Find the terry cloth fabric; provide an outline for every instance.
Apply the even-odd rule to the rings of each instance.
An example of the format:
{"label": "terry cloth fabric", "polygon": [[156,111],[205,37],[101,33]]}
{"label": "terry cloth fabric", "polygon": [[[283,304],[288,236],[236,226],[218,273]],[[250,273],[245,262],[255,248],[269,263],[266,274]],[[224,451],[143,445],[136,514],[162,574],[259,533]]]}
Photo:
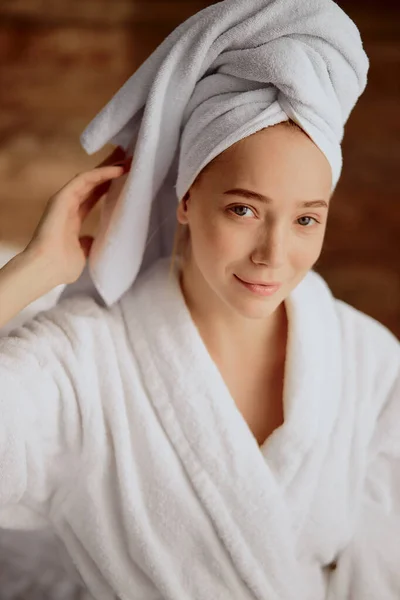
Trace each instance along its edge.
{"label": "terry cloth fabric", "polygon": [[369,63],[357,27],[333,0],[226,0],[202,10],[175,29],[122,87],[83,132],[81,142],[90,155],[110,142],[123,147],[134,159],[130,173],[112,184],[104,204],[100,229],[92,247],[87,271],[77,283],[67,286],[63,298],[79,289],[95,290],[107,305],[111,305],[131,286],[138,274],[158,258],[171,254],[176,223],[176,207],[199,173],[213,158],[238,141],[264,128],[291,118],[301,126],[325,155],[332,168],[334,189],[339,178],[342,165],[341,145],[345,122],[366,86]]}
{"label": "terry cloth fabric", "polygon": [[202,340],[188,310],[177,279],[169,276],[169,258],[156,262],[112,308],[101,307],[90,297],[69,298],[0,341],[0,526],[11,528],[51,525],[65,545],[92,595],[99,600],[144,598],[154,600],[345,600],[397,600],[400,596],[400,435],[400,344],[381,324],[342,302],[335,300],[322,278],[311,270],[285,301],[288,317],[288,340],[283,401],[285,421],[260,448]]}

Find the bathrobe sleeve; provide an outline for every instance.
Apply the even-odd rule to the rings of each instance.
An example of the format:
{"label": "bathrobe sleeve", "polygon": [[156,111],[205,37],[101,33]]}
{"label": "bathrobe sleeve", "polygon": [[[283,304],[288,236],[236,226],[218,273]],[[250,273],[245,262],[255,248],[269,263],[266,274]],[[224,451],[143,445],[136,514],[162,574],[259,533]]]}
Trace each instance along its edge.
{"label": "bathrobe sleeve", "polygon": [[[384,401],[379,400],[374,408],[376,412],[365,457],[365,474],[358,508],[355,512],[353,535],[349,543],[338,557],[337,566],[333,574],[327,600],[398,600],[400,596],[400,343],[386,333],[386,353],[379,356],[380,341],[376,340],[376,344],[371,344],[376,354],[376,373],[372,377],[371,372],[367,375],[374,380],[374,391],[371,404],[379,398],[384,396]],[[381,338],[385,334],[381,329]]]}
{"label": "bathrobe sleeve", "polygon": [[72,486],[78,469],[83,468],[82,455],[84,436],[85,411],[89,411],[86,399],[96,402],[98,380],[93,351],[96,343],[95,327],[99,320],[94,300],[82,296],[66,300],[46,312],[39,313],[35,318],[10,332],[8,336],[0,338],[0,526],[6,528],[35,528],[44,526],[53,507],[61,502]]}

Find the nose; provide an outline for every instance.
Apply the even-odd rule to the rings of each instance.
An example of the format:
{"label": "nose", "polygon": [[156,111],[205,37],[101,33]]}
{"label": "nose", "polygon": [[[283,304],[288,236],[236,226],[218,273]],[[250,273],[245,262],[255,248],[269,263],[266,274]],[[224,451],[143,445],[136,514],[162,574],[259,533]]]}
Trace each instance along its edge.
{"label": "nose", "polygon": [[251,255],[252,262],[257,265],[264,265],[269,267],[272,269],[280,269],[285,265],[287,252],[287,243],[286,234],[283,228],[276,225],[273,225],[269,227],[264,227],[258,239],[255,247]]}

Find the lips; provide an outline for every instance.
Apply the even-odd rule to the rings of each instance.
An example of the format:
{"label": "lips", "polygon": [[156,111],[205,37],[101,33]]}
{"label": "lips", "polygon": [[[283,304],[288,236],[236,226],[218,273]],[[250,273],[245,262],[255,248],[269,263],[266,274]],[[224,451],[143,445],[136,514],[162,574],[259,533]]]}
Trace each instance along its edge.
{"label": "lips", "polygon": [[272,296],[281,288],[281,284],[269,284],[261,283],[263,284],[257,283],[250,283],[239,278],[238,276],[234,275],[235,279],[237,280],[239,284],[245,288],[253,294],[260,297],[268,297]]}
{"label": "lips", "polygon": [[243,282],[249,284],[249,285],[253,285],[269,287],[276,287],[281,285],[280,282],[268,282],[250,281],[242,279],[235,275],[235,276]]}

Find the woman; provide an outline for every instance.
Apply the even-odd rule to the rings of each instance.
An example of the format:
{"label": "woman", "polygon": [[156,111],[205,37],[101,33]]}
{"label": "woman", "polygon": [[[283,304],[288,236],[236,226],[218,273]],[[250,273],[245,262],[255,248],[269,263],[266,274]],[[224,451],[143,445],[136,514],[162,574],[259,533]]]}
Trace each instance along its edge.
{"label": "woman", "polygon": [[[399,442],[396,423],[400,413],[399,342],[382,325],[332,296],[324,280],[311,270],[321,252],[331,197],[338,175],[337,144],[321,137],[298,108],[305,129],[285,118],[225,140],[225,149],[212,142],[214,157],[202,146],[205,157],[185,154],[183,141],[179,170],[177,219],[179,223],[176,257],[157,257],[115,302],[111,302],[136,267],[113,263],[118,275],[113,281],[106,259],[113,250],[113,243],[102,253],[92,274],[108,307],[83,294],[68,298],[0,340],[1,421],[0,452],[0,524],[7,527],[51,525],[68,550],[90,592],[97,598],[230,598],[288,599],[397,598],[399,589]],[[104,166],[76,177],[51,200],[28,248],[0,271],[1,326],[26,304],[60,283],[77,282],[95,245],[79,236],[81,223],[112,180],[131,184],[141,182],[143,195],[154,184],[145,169],[153,160],[140,154],[150,138],[138,135],[133,163],[126,167]],[[119,204],[104,228],[116,245],[118,228],[143,226],[144,200],[137,197],[137,220],[126,225],[127,205]],[[280,3],[252,2],[246,8],[235,2],[211,6],[206,15],[227,17],[226,6],[240,11],[263,7],[274,10]],[[332,3],[316,2],[310,23],[332,27],[325,11]],[[165,174],[173,161],[165,141],[160,159]],[[195,140],[193,123],[182,138]],[[335,81],[334,62],[330,66],[330,81]],[[169,132],[178,124],[168,121]],[[184,40],[186,28],[177,30]]]}

